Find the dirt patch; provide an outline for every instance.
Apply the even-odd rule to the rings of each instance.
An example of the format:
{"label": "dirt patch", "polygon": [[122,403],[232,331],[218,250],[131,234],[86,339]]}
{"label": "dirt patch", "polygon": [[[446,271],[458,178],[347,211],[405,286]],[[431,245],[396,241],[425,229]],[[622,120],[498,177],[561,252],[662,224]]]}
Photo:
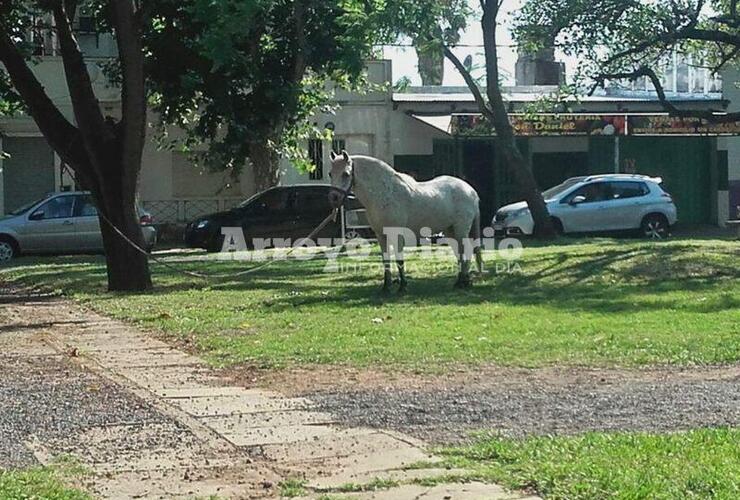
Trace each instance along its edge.
{"label": "dirt patch", "polygon": [[257,370],[247,372],[229,371],[245,384],[264,386],[311,398],[320,409],[333,414],[346,425],[393,429],[436,443],[460,442],[469,438],[471,431],[486,429],[514,436],[533,434],[569,434],[587,431],[668,431],[710,426],[740,426],[740,364],[726,367],[678,368],[665,367],[639,370],[569,368],[521,369],[484,367],[474,370],[461,370],[441,375],[379,371],[340,367],[315,367],[268,373]]}
{"label": "dirt patch", "polygon": [[[181,438],[186,430],[116,385],[80,369],[59,356],[9,357],[0,356],[0,365],[2,369],[2,382],[0,386],[0,427],[2,434],[0,441],[0,467],[22,467],[34,464],[35,459],[27,444],[34,440],[58,444],[49,446],[49,451],[56,455],[73,453],[78,442],[77,436],[88,428],[99,428],[156,424],[169,427]],[[138,443],[132,440],[123,440],[117,444],[116,453],[129,448],[138,447]]]}

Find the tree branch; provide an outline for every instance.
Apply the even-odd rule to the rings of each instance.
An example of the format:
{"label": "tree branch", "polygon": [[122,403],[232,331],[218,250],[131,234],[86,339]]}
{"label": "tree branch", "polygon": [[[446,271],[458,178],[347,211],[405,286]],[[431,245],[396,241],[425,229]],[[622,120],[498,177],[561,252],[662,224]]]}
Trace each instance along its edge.
{"label": "tree branch", "polygon": [[142,12],[137,10],[133,0],[116,0],[113,4],[113,12],[112,21],[114,25],[122,73],[122,107],[121,134],[120,139],[123,168],[134,175],[123,175],[124,181],[133,183],[133,186],[124,186],[124,192],[134,193],[139,172],[146,131],[146,92],[144,66]]}
{"label": "tree branch", "polygon": [[93,89],[85,61],[71,29],[70,21],[65,10],[64,2],[59,0],[54,3],[53,10],[67,84],[72,102],[76,121],[89,152],[93,156],[99,156],[94,145],[108,142],[114,139],[113,135],[106,124]]}
{"label": "tree branch", "polygon": [[88,167],[87,157],[82,147],[80,131],[69,122],[49,97],[43,87],[29,67],[24,57],[10,37],[6,26],[0,23],[0,59],[9,75],[15,89],[21,96],[31,116],[52,147],[60,156],[64,162],[71,165],[75,168],[84,169]]}
{"label": "tree branch", "polygon": [[307,46],[305,28],[305,13],[306,9],[303,1],[297,0],[294,7],[294,20],[296,39],[296,44],[297,48],[294,61],[294,77],[296,82],[301,82],[306,70],[306,54]]}
{"label": "tree branch", "polygon": [[461,75],[466,83],[482,113],[487,116],[490,114],[490,110],[482,94],[480,89],[472,76],[468,70],[455,54],[451,50],[448,46],[442,45],[445,57],[452,62],[452,63]]}

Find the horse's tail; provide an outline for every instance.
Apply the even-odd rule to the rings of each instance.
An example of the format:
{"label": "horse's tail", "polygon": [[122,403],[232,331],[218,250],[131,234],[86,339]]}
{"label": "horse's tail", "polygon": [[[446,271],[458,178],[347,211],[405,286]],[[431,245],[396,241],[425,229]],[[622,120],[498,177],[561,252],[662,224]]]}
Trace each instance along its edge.
{"label": "horse's tail", "polygon": [[476,260],[476,264],[479,274],[483,273],[482,245],[481,224],[480,226],[481,218],[478,210],[474,219],[473,224],[471,228],[471,236],[473,240],[478,243],[474,247],[475,258]]}

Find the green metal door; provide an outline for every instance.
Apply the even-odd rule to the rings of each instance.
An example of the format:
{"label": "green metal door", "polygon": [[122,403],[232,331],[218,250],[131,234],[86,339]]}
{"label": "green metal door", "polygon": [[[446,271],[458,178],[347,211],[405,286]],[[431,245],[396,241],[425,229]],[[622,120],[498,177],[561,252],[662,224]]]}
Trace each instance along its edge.
{"label": "green metal door", "polygon": [[[508,169],[500,152],[500,148],[496,148],[496,152],[494,172],[495,209],[497,209],[507,204],[523,200],[523,197],[514,177]],[[524,158],[529,158],[529,140],[526,138],[516,138],[517,147]]]}
{"label": "green metal door", "polygon": [[437,139],[433,141],[434,169],[434,176],[447,175],[459,176],[461,171],[461,152],[458,146],[458,140],[454,139]]}
{"label": "green metal door", "polygon": [[711,189],[712,139],[703,137],[627,137],[620,140],[620,171],[662,177],[664,188],[672,195],[678,210],[679,221],[683,223],[697,224],[710,223],[712,214],[711,205]]}
{"label": "green metal door", "polygon": [[540,190],[545,190],[557,185],[569,178],[589,174],[589,157],[588,153],[582,152],[556,152],[554,153],[536,153],[532,154],[532,168],[535,179]]}
{"label": "green metal door", "polygon": [[[589,137],[589,150],[588,155],[589,157],[588,174],[592,175],[599,174],[614,173],[615,137],[595,136]],[[620,137],[620,142],[624,139]]]}
{"label": "green metal door", "polygon": [[415,180],[422,181],[429,180],[435,176],[434,159],[433,155],[394,155],[394,169],[412,176]]}

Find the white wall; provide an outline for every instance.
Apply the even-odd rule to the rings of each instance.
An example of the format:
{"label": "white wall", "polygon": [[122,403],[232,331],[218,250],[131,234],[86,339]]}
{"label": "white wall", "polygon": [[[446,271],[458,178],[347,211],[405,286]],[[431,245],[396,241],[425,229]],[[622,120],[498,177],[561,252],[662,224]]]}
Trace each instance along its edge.
{"label": "white wall", "polygon": [[[334,138],[345,140],[347,151],[351,154],[360,154],[374,156],[392,165],[395,155],[431,155],[433,151],[433,139],[449,137],[435,128],[419,121],[399,110],[394,110],[390,85],[392,78],[390,61],[373,61],[368,64],[368,76],[373,83],[389,85],[386,91],[380,91],[367,94],[351,94],[341,91],[337,93],[338,110],[332,115],[323,114],[314,117],[313,121],[321,127],[330,122],[334,124]],[[311,180],[309,174],[298,172],[286,159],[281,162],[282,177],[280,182],[286,185],[302,183],[328,183],[331,143],[325,142],[323,148],[324,179]]]}
{"label": "white wall", "polygon": [[[728,154],[728,177],[730,182],[736,181],[740,181],[740,137],[725,137],[718,139],[718,150],[727,150]],[[738,68],[730,67],[722,73],[723,85],[723,97],[730,102],[728,111],[740,112],[740,88],[737,87],[740,82],[740,71]],[[736,218],[737,214],[730,212],[735,211],[729,205],[729,191],[718,191],[718,218],[720,225],[724,225],[725,220]]]}

